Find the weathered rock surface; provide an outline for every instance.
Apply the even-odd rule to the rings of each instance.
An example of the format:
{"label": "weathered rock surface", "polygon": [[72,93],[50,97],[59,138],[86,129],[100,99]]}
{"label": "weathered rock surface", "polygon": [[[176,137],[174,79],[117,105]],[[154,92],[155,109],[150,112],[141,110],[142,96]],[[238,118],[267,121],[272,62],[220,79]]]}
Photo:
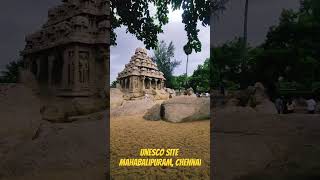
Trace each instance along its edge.
{"label": "weathered rock surface", "polygon": [[90,114],[99,112],[104,111],[107,107],[107,105],[104,99],[96,97],[97,98],[89,97],[91,98],[83,97],[76,97],[78,98],[74,98],[71,100],[67,100],[63,98],[56,98],[48,100],[49,103],[44,102],[44,104],[41,108],[41,114],[43,119],[46,120],[54,122],[69,122],[73,120],[74,120],[73,116],[77,116],[90,115]]}
{"label": "weathered rock surface", "polygon": [[254,86],[249,86],[247,89],[239,91],[229,92],[227,96],[220,96],[216,95],[212,98],[215,99],[214,104],[216,107],[217,111],[225,113],[238,112],[256,113],[267,114],[277,114],[277,112],[276,108],[274,104],[269,98],[264,87],[261,83],[257,82]]}
{"label": "weathered rock surface", "polygon": [[20,148],[23,144],[31,142],[33,138],[37,136],[41,122],[40,105],[40,101],[34,94],[31,88],[28,88],[21,84],[0,84],[0,117],[1,121],[0,132],[0,156],[1,160],[0,165],[0,179],[3,179],[2,174],[7,172],[1,165],[9,154],[16,149]]}
{"label": "weathered rock surface", "polygon": [[186,91],[186,95],[190,96],[194,95],[194,90],[192,88],[188,88]]}
{"label": "weathered rock surface", "polygon": [[0,84],[0,117],[1,121],[0,130],[0,159],[4,152],[10,151],[10,149],[25,141],[30,141],[35,135],[39,127],[41,122],[40,107],[40,100],[36,97],[31,89],[26,87],[21,84]]}
{"label": "weathered rock surface", "polygon": [[110,108],[112,108],[116,107],[121,106],[124,101],[123,97],[124,95],[121,91],[120,89],[116,88],[110,88]]}
{"label": "weathered rock surface", "polygon": [[[58,179],[60,180],[73,179],[84,179],[89,180],[94,179],[101,180],[105,179],[106,145],[106,120],[99,120],[97,121],[79,121],[71,123],[50,123],[45,120],[39,129],[39,131],[33,140],[25,141],[14,148],[10,149],[5,155],[1,157],[0,166],[0,179],[13,180],[39,180],[43,179],[52,180]],[[3,149],[1,144],[0,149]]]}
{"label": "weathered rock surface", "polygon": [[208,98],[201,98],[184,96],[180,96],[171,99],[162,103],[162,116],[163,120],[164,120],[177,123],[178,122],[183,122],[208,119],[210,118],[210,99]]}
{"label": "weathered rock surface", "polygon": [[156,121],[161,120],[161,105],[159,104],[154,105],[151,109],[150,108],[147,112],[143,117],[143,118],[147,120]]}
{"label": "weathered rock surface", "polygon": [[257,82],[254,87],[255,87],[255,92],[254,90],[253,98],[255,102],[255,106],[254,108],[257,112],[261,113],[272,114],[277,114],[277,111],[275,106],[273,102],[271,102],[269,98],[263,85],[262,84],[262,83]]}
{"label": "weathered rock surface", "polygon": [[144,114],[146,113],[148,109],[152,108],[156,103],[156,101],[154,101],[151,99],[140,99],[136,100],[124,101],[125,102],[121,106],[114,108],[111,109],[111,116],[127,116],[139,114]]}
{"label": "weathered rock surface", "polygon": [[168,93],[164,90],[157,90],[155,91],[154,100],[165,100],[169,99],[170,94]]}
{"label": "weathered rock surface", "polygon": [[171,98],[177,95],[176,94],[176,93],[174,89],[166,88],[165,87],[165,91],[168,93]]}
{"label": "weathered rock surface", "polygon": [[320,166],[320,160],[319,156],[320,150],[320,145],[319,141],[320,135],[320,115],[312,115],[298,114],[286,115],[250,113],[240,113],[232,113],[227,114],[215,113],[214,127],[212,135],[214,140],[213,142],[214,160],[213,162],[215,170],[215,179],[232,180],[244,175],[257,174],[261,174],[252,179],[263,179],[263,173],[267,171],[279,177],[283,174],[287,173],[290,168],[293,172],[298,173],[302,172],[317,173]]}

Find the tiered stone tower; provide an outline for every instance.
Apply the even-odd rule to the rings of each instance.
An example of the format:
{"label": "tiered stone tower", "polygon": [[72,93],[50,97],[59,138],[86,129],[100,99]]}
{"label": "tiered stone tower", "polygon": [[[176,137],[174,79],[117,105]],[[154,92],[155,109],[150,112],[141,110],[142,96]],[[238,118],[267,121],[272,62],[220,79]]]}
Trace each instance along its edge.
{"label": "tiered stone tower", "polygon": [[26,37],[26,44],[25,48],[22,52],[25,62],[25,68],[34,74],[35,78],[43,90],[39,92],[45,92],[55,96],[69,96],[73,97],[86,96],[91,96],[100,92],[106,85],[106,80],[108,72],[108,65],[110,38],[110,14],[108,0],[62,0],[63,4],[49,10],[48,15],[48,20],[43,26],[41,30]]}
{"label": "tiered stone tower", "polygon": [[147,94],[153,94],[153,90],[162,90],[165,88],[164,85],[165,79],[162,72],[159,71],[156,65],[147,54],[147,50],[142,48],[137,48],[129,63],[125,65],[125,69],[118,74],[117,82],[118,82],[123,92],[130,94],[134,97],[138,97]]}

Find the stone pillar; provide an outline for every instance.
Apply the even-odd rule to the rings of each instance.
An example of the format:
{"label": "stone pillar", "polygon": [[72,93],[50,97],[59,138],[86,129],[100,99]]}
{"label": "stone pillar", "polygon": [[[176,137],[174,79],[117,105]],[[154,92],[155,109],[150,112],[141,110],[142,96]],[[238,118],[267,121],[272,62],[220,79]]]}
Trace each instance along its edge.
{"label": "stone pillar", "polygon": [[149,78],[149,89],[152,89],[152,82],[151,84],[152,78]]}
{"label": "stone pillar", "polygon": [[61,84],[63,89],[68,87],[68,67],[70,60],[69,56],[68,55],[67,51],[66,49],[63,53],[63,62],[62,77],[62,82]]}
{"label": "stone pillar", "polygon": [[124,80],[125,85],[124,83],[124,89],[128,89],[127,85],[127,81],[128,81],[126,77]]}
{"label": "stone pillar", "polygon": [[48,59],[48,85],[51,86],[53,85],[52,80],[53,76],[52,78],[52,72],[54,60],[54,56],[49,56]]}
{"label": "stone pillar", "polygon": [[161,83],[161,89],[164,89],[164,80],[162,78]]}
{"label": "stone pillar", "polygon": [[39,58],[36,59],[37,69],[37,79],[39,79],[41,70],[41,63]]}
{"label": "stone pillar", "polygon": [[143,76],[142,79],[142,90],[146,89],[145,88],[145,76]]}
{"label": "stone pillar", "polygon": [[74,75],[74,89],[80,89],[80,79],[79,74],[80,76],[79,72],[80,68],[79,70],[79,48],[77,45],[75,48],[74,56],[75,54],[74,62],[75,66]]}
{"label": "stone pillar", "polygon": [[158,88],[158,82],[157,84],[158,80],[159,79],[155,79],[155,90],[159,89]]}
{"label": "stone pillar", "polygon": [[128,88],[130,92],[132,89],[132,77],[129,77],[129,87]]}

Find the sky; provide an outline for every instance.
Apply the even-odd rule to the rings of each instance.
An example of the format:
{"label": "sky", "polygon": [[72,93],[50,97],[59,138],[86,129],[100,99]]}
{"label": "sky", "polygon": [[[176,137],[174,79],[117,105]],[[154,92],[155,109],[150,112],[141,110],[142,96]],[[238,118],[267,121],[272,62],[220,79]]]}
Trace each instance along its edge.
{"label": "sky", "polygon": [[[182,10],[178,10],[174,11],[170,10],[169,15],[169,23],[163,27],[164,32],[157,37],[159,41],[163,40],[168,44],[172,41],[175,48],[175,56],[173,60],[181,61],[181,64],[174,71],[174,75],[181,75],[185,73],[187,56],[185,54],[183,50],[183,46],[187,43],[187,35],[184,29],[184,25],[182,22]],[[116,79],[118,73],[122,71],[127,63],[128,63],[132,55],[134,55],[135,49],[139,47],[145,47],[141,41],[137,40],[135,36],[126,32],[126,27],[122,27],[116,30],[118,38],[117,39],[117,46],[111,47],[110,68],[110,83]],[[189,57],[188,73],[189,75],[196,69],[199,64],[203,64],[206,58],[209,58],[210,54],[210,26],[204,27],[199,21],[198,26],[200,30],[199,35],[199,39],[202,44],[202,51],[197,53],[193,52]],[[148,50],[148,54],[151,58],[154,55],[153,50]]]}
{"label": "sky", "polygon": [[[0,51],[1,55],[0,60],[0,70],[2,70],[8,62],[19,59],[19,52],[23,49],[25,44],[24,40],[26,35],[38,30],[47,18],[47,13],[48,9],[58,4],[60,4],[61,0],[6,0],[0,1]],[[209,56],[210,39],[215,44],[220,44],[228,40],[232,40],[236,36],[240,36],[242,31],[244,0],[230,0],[227,6],[227,10],[217,19],[212,19],[214,26],[210,27],[205,27],[199,26],[200,29],[199,38],[202,43],[202,52],[193,54],[189,56],[189,74]],[[248,39],[251,44],[257,45],[263,41],[270,26],[278,23],[279,16],[283,8],[290,8],[297,9],[299,0],[250,0],[249,11],[248,34]],[[181,22],[181,11],[175,11],[169,13],[169,23],[164,28],[164,33],[159,35],[159,40],[163,40],[168,43],[172,41],[176,48],[174,59],[182,61],[181,65],[175,70],[174,74],[178,75],[185,72],[186,56],[183,51],[183,46],[187,40],[186,34],[184,26]],[[125,33],[125,26],[116,30],[118,37],[117,41],[118,46],[111,48],[111,80],[115,79],[118,72],[120,72],[133,54],[137,47],[144,47],[143,43],[137,40],[133,35]],[[149,55],[152,56],[153,52],[149,50]]]}
{"label": "sky", "polygon": [[[277,25],[279,22],[279,18],[283,9],[290,9],[297,10],[299,7],[299,0],[249,0],[248,21],[248,42],[253,46],[261,44],[265,39],[270,26]],[[229,0],[229,2],[226,6],[226,9],[219,17],[211,18],[211,26],[215,28],[211,28],[211,46],[218,45],[234,39],[236,37],[242,37],[243,33],[244,12],[245,6],[245,0]]]}

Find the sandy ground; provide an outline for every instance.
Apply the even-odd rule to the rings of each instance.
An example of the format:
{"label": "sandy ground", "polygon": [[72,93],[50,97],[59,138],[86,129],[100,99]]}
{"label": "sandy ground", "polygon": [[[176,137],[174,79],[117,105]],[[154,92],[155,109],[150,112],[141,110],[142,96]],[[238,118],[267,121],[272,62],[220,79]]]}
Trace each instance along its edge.
{"label": "sandy ground", "polygon": [[[110,125],[111,129],[111,174],[113,179],[209,179],[210,171],[210,120],[175,124],[162,121],[147,121],[142,118],[143,113],[138,115],[128,116],[112,116]],[[120,158],[139,158],[139,152],[141,148],[180,148],[180,154],[178,158],[202,158],[202,167],[120,167],[118,166]]]}
{"label": "sandy ground", "polygon": [[105,180],[105,174],[106,155],[105,122],[102,120],[96,120],[94,121],[79,121],[79,122],[59,124],[45,123],[41,125],[39,136],[35,139],[31,140],[27,140],[11,148],[2,156],[0,164],[0,179],[11,180],[67,180],[71,179],[88,180]]}

